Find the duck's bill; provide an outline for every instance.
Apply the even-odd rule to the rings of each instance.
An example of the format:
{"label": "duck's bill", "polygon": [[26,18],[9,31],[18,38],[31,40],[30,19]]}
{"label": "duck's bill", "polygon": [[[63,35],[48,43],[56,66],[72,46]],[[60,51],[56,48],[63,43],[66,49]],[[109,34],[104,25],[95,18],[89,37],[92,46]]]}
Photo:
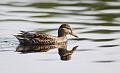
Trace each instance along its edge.
{"label": "duck's bill", "polygon": [[80,38],[74,33],[70,33],[70,35],[75,36],[73,37]]}

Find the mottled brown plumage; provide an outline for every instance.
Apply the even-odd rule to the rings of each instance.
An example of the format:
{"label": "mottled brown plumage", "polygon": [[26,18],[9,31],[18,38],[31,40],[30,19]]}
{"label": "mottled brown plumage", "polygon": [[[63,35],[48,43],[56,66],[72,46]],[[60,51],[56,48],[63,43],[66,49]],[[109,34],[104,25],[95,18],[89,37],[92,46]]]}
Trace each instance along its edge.
{"label": "mottled brown plumage", "polygon": [[54,36],[43,33],[38,33],[34,32],[34,33],[24,31],[20,31],[22,32],[18,35],[15,35],[15,37],[19,40],[20,44],[26,45],[33,44],[49,45],[60,44],[63,42],[66,42],[67,41],[66,36],[67,35],[69,34],[74,36],[77,37],[73,32],[71,28],[68,24],[63,24],[59,27],[58,32],[58,36]]}

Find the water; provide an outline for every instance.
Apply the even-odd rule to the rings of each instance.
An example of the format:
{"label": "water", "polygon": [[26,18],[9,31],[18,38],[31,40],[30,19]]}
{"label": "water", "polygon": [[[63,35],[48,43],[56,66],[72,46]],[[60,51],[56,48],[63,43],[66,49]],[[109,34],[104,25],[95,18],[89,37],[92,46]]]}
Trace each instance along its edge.
{"label": "water", "polygon": [[[78,73],[82,72],[83,73],[120,73],[119,66],[120,68],[119,62],[120,64],[120,49],[119,51],[120,45],[120,1],[118,0],[87,0],[89,1],[83,0],[51,0],[53,1],[47,0],[43,0],[45,1],[39,0],[1,0],[0,3],[0,72],[3,73],[35,73],[54,73],[58,72],[59,73],[64,72],[71,73],[75,72]],[[54,49],[50,50],[47,52],[42,52],[32,53],[22,54],[18,52],[15,52],[17,47],[18,47],[19,42],[18,41],[13,35],[17,34],[20,30],[31,31],[39,31],[54,35],[57,35],[57,30],[62,23],[66,23],[70,24],[70,25],[80,38],[76,40],[73,36],[68,36],[69,40],[67,45],[68,49],[69,50],[73,48],[75,46],[79,46],[76,50],[72,55],[71,60],[67,61],[62,61],[60,60],[60,56],[58,54],[58,49]]]}

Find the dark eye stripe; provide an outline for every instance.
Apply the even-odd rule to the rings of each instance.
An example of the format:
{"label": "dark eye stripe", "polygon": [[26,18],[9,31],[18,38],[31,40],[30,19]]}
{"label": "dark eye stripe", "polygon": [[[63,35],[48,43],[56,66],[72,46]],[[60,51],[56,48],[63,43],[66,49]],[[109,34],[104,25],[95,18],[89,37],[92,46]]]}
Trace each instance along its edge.
{"label": "dark eye stripe", "polygon": [[70,30],[72,29],[69,27],[65,27]]}

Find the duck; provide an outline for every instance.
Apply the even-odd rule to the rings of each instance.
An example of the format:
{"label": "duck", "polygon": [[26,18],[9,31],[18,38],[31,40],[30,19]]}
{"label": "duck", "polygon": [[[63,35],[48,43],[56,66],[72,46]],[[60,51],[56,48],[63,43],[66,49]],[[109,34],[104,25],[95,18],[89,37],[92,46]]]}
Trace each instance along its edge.
{"label": "duck", "polygon": [[67,24],[63,24],[59,27],[58,32],[58,36],[54,36],[44,33],[41,32],[37,33],[39,32],[35,32],[33,33],[34,32],[24,31],[19,31],[22,32],[16,35],[14,35],[19,41],[21,45],[37,45],[35,44],[40,45],[51,45],[60,44],[66,42],[67,42],[67,37],[65,36],[70,35],[71,35],[77,38],[79,38],[73,31],[71,27],[69,27],[71,26]]}

